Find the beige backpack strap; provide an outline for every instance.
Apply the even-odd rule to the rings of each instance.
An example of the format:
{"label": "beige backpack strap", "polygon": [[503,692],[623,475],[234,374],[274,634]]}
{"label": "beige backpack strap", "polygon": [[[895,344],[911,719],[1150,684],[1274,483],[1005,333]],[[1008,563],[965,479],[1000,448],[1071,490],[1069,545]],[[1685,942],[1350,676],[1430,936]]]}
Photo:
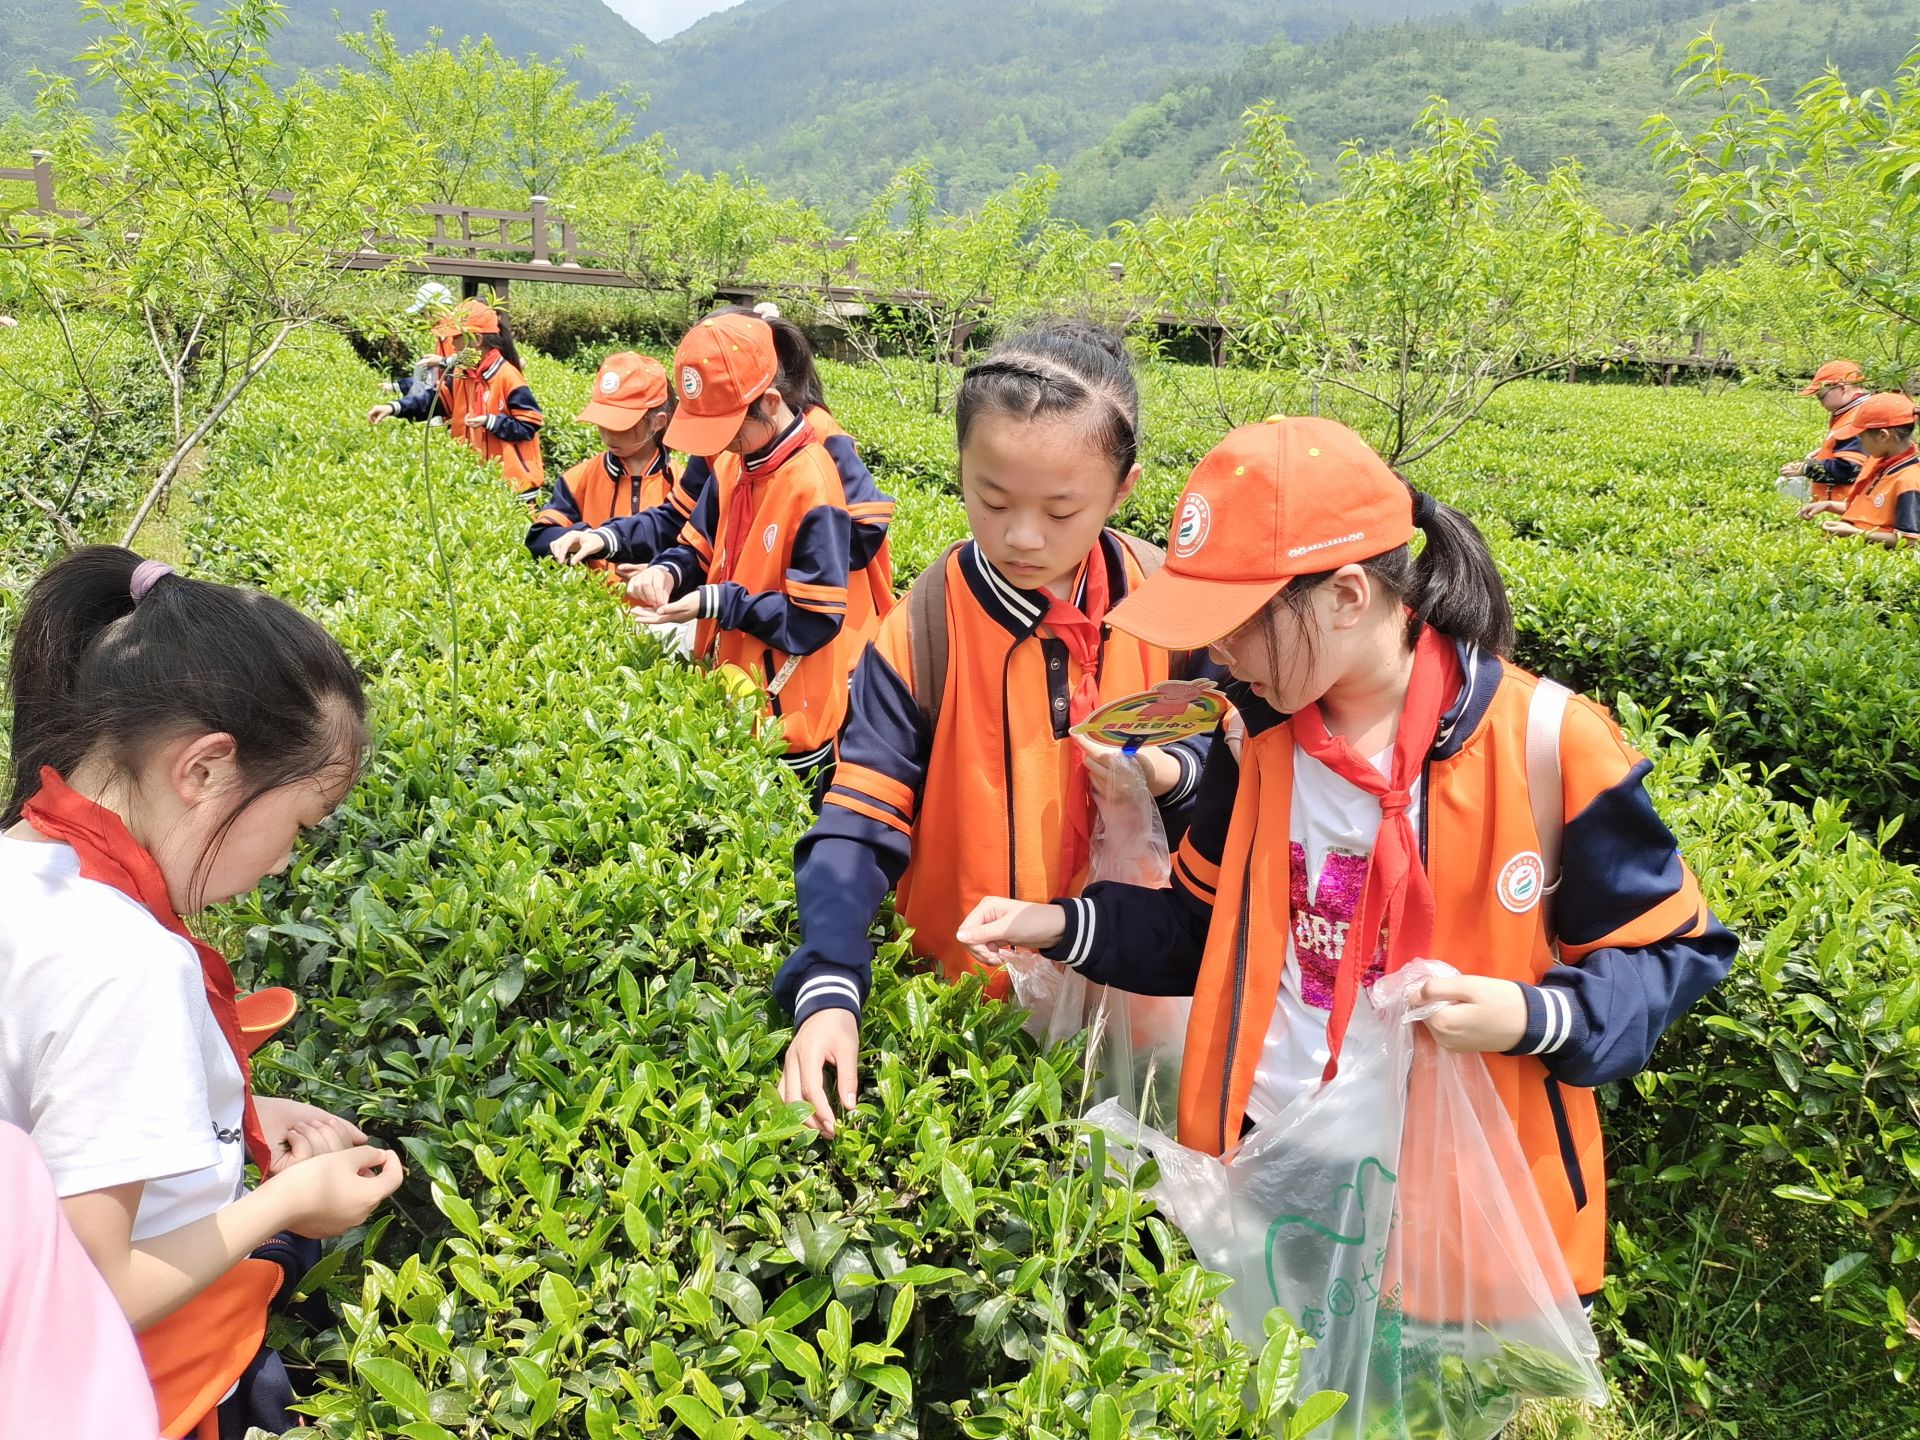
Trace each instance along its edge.
{"label": "beige backpack strap", "polygon": [[909,612],[909,649],[915,698],[931,734],[936,729],[943,697],[948,667],[949,641],[946,612],[947,564],[952,555],[965,541],[949,546],[934,563],[925,568],[911,586],[905,601]]}
{"label": "beige backpack strap", "polygon": [[1529,701],[1526,736],[1526,764],[1528,788],[1543,869],[1542,903],[1550,935],[1553,931],[1551,904],[1561,880],[1560,858],[1564,825],[1561,732],[1571,691],[1544,676],[1538,680]]}

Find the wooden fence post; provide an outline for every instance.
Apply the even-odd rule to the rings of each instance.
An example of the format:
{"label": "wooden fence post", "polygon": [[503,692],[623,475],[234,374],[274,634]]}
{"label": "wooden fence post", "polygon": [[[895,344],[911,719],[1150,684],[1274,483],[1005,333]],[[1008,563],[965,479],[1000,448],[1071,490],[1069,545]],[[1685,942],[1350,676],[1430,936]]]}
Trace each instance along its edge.
{"label": "wooden fence post", "polygon": [[55,195],[50,153],[42,150],[31,150],[29,154],[33,167],[37,206],[41,211],[51,213],[55,208]]}
{"label": "wooden fence post", "polygon": [[535,195],[531,197],[532,237],[532,257],[535,264],[550,264],[549,253],[547,219],[548,198],[543,195]]}

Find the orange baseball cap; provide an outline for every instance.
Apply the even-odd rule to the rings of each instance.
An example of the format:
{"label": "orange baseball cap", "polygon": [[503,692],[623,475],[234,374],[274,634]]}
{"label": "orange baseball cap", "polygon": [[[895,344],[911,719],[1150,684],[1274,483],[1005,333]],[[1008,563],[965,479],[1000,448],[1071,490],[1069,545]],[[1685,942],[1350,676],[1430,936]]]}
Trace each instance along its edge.
{"label": "orange baseball cap", "polygon": [[448,338],[464,333],[483,334],[499,334],[501,329],[498,311],[476,299],[467,299],[461,301],[450,314],[435,323],[432,333]]}
{"label": "orange baseball cap", "polygon": [[590,400],[576,418],[581,422],[595,424],[614,431],[630,430],[648,414],[666,404],[670,396],[665,368],[651,357],[632,352],[617,352],[604,359],[594,380]]}
{"label": "orange baseball cap", "polygon": [[1864,373],[1858,364],[1849,360],[1834,360],[1822,365],[1816,372],[1811,383],[1798,393],[1803,396],[1814,396],[1823,388],[1829,385],[1848,383],[1861,383],[1864,379]]}
{"label": "orange baseball cap", "polygon": [[1898,428],[1916,424],[1916,402],[1909,396],[1899,391],[1872,395],[1847,412],[1841,424],[1834,429],[1835,438],[1852,438],[1871,430]]}
{"label": "orange baseball cap", "polygon": [[773,386],[779,370],[772,327],[757,315],[723,314],[703,320],[684,337],[674,356],[674,369],[681,401],[663,439],[671,448],[692,456],[709,457],[721,452],[735,438],[751,404]]}
{"label": "orange baseball cap", "polygon": [[1413,492],[1360,436],[1335,420],[1293,416],[1241,427],[1230,432],[1195,468],[1175,510],[1165,565],[1109,613],[1110,623],[1158,647],[1177,650],[1200,649],[1241,627],[1297,576],[1322,572],[1389,552],[1413,538]]}

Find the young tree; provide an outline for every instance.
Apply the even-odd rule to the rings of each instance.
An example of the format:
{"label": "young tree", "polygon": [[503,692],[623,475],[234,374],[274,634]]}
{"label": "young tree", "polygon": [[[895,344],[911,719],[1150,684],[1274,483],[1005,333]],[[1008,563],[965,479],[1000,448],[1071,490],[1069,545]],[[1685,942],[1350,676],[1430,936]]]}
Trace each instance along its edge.
{"label": "young tree", "polygon": [[1800,91],[1789,106],[1776,105],[1760,78],[1730,68],[1721,44],[1708,35],[1695,42],[1679,69],[1682,94],[1713,101],[1717,113],[1698,130],[1661,115],[1647,121],[1648,142],[1682,192],[1686,226],[1695,238],[1729,228],[1756,249],[1820,274],[1836,303],[1898,322],[1920,322],[1920,50],[1907,58],[1890,88],[1852,91],[1834,68]]}
{"label": "young tree", "polygon": [[292,334],[330,314],[350,272],[346,263],[368,233],[397,228],[404,201],[406,147],[389,126],[343,131],[324,125],[310,87],[278,91],[271,82],[266,44],[285,17],[276,0],[239,0],[204,24],[186,0],[83,0],[102,33],[81,57],[88,77],[111,90],[119,106],[104,138],[96,137],[69,84],[56,82],[42,99],[70,203],[80,218],[38,217],[9,255],[4,284],[25,292],[61,321],[79,307],[145,337],[170,386],[172,446],[126,533],[128,544],[187,459]]}

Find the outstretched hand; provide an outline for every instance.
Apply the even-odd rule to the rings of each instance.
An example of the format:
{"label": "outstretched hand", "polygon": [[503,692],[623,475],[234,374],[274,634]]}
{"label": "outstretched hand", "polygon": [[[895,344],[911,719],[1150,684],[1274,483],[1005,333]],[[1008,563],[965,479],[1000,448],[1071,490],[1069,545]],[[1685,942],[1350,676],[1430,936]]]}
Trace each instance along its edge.
{"label": "outstretched hand", "polygon": [[837,1133],[834,1111],[829,1099],[825,1071],[830,1065],[835,1072],[837,1095],[842,1112],[851,1110],[856,1103],[859,1042],[858,1018],[853,1012],[839,1007],[817,1011],[800,1026],[786,1054],[778,1092],[786,1103],[804,1102],[814,1107],[806,1126],[831,1137]]}

